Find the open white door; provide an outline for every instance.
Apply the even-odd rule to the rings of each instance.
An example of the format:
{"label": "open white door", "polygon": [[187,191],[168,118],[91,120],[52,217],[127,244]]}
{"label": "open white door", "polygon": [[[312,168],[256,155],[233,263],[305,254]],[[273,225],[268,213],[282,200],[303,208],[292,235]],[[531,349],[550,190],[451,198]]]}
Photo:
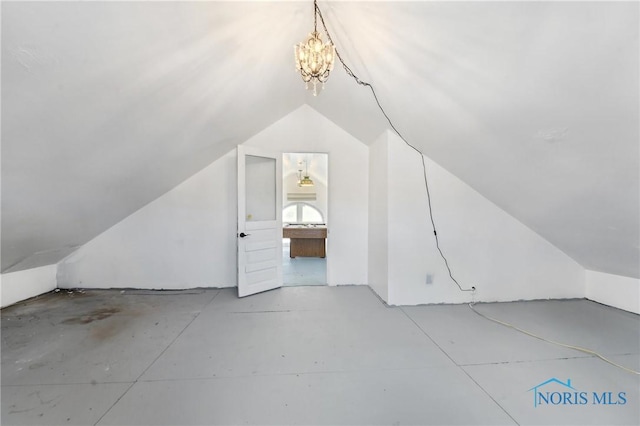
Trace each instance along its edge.
{"label": "open white door", "polygon": [[282,213],[281,208],[282,192],[282,167],[281,154],[275,154],[251,147],[237,146],[238,160],[238,225],[237,230],[238,252],[237,260],[238,266],[238,296],[242,297],[282,286]]}

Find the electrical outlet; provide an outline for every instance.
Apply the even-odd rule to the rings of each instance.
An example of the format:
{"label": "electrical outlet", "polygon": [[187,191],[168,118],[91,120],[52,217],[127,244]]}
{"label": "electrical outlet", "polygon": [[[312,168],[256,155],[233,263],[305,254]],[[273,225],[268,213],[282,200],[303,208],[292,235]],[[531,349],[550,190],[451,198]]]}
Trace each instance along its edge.
{"label": "electrical outlet", "polygon": [[431,274],[427,274],[426,277],[426,284],[430,285],[431,284],[433,283],[433,276]]}

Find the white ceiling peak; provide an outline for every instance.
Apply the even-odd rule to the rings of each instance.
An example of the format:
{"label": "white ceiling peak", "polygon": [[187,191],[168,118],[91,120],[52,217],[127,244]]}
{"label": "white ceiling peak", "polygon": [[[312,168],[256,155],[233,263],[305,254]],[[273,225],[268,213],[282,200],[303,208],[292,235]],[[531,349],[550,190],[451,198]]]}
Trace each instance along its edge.
{"label": "white ceiling peak", "polygon": [[[257,132],[306,103],[364,143],[370,143],[388,127],[367,89],[356,85],[337,64],[320,96],[313,98],[293,68],[293,45],[302,40],[312,28],[312,2],[2,2],[2,269],[32,255],[81,244],[171,188]],[[319,2],[338,49],[356,74],[376,87],[380,100],[401,133],[427,155],[591,270],[640,277],[639,74],[639,3],[628,2],[381,2]]]}

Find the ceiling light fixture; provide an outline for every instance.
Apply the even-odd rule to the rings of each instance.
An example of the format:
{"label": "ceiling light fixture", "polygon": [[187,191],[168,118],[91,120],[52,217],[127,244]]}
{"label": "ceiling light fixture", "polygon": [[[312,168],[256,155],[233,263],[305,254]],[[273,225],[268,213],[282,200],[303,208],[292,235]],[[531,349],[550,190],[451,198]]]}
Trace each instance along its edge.
{"label": "ceiling light fixture", "polygon": [[294,53],[296,66],[296,70],[300,72],[302,78],[305,83],[308,90],[311,88],[310,82],[313,86],[313,95],[316,96],[318,92],[317,87],[318,83],[322,83],[321,90],[325,84],[334,65],[335,53],[335,48],[331,41],[324,43],[317,31],[317,23],[318,11],[317,0],[314,0],[314,31],[310,33],[306,40],[294,46]]}
{"label": "ceiling light fixture", "polygon": [[[310,187],[314,186],[314,183],[312,179],[310,179],[308,171],[308,163],[305,159],[304,161],[305,165],[305,172],[304,176],[302,173],[302,169],[298,170],[299,174],[298,177],[299,178],[298,182],[298,186],[303,187]],[[298,163],[301,167],[302,162]]]}

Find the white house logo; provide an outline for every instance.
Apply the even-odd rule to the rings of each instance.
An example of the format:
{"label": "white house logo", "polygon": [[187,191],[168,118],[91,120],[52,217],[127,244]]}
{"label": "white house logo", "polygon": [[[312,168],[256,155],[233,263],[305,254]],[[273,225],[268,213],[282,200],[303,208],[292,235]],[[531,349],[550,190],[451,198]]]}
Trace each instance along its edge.
{"label": "white house logo", "polygon": [[572,386],[570,378],[565,383],[555,378],[551,378],[535,386],[528,390],[533,392],[534,398],[534,407],[545,405],[551,405],[555,406],[564,405],[623,405],[627,403],[626,392],[601,391],[599,392],[593,391],[589,392],[585,391],[580,391]]}

